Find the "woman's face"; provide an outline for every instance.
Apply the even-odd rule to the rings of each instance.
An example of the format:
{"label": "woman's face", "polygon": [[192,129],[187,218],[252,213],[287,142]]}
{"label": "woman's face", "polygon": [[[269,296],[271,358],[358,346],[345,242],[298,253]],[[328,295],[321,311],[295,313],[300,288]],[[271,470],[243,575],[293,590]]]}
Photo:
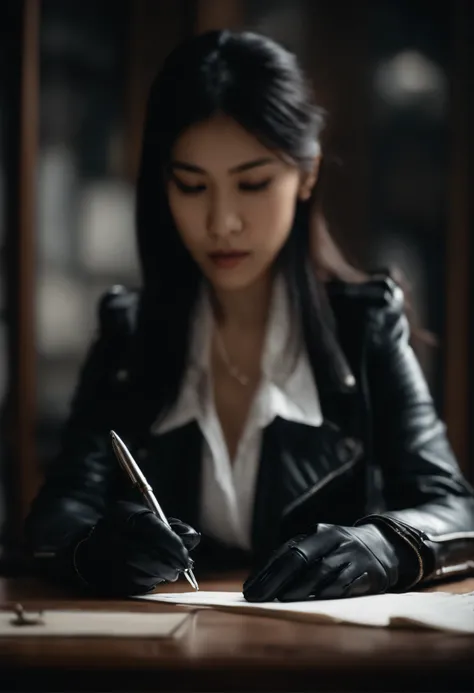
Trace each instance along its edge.
{"label": "woman's face", "polygon": [[303,176],[297,167],[284,161],[264,146],[252,135],[230,118],[219,116],[191,127],[180,136],[172,151],[171,172],[167,185],[169,203],[176,226],[185,245],[207,278],[216,289],[232,290],[245,288],[267,273],[288,237],[293,221],[297,199],[308,198],[315,180]]}

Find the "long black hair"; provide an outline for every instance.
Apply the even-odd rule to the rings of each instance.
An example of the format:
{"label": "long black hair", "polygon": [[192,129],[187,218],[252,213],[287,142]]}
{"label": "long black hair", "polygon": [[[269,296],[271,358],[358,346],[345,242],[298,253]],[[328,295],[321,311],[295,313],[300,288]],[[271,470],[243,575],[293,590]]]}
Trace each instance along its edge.
{"label": "long black hair", "polygon": [[[136,200],[138,245],[143,277],[143,285],[138,321],[140,376],[138,381],[141,395],[149,398],[155,414],[164,414],[176,400],[185,368],[190,336],[191,319],[201,280],[201,272],[182,242],[171,215],[166,192],[166,173],[174,142],[188,127],[220,113],[231,117],[270,149],[288,156],[300,167],[307,170],[313,165],[324,123],[324,114],[315,102],[312,91],[294,55],[271,39],[249,32],[238,33],[224,30],[208,32],[188,39],[170,54],[152,85],[148,101]],[[287,281],[293,310],[299,313],[304,338],[317,379],[325,378],[341,386],[347,375],[346,365],[338,349],[322,282],[318,279],[309,251],[309,220],[311,200],[297,204],[292,231],[277,260]]]}

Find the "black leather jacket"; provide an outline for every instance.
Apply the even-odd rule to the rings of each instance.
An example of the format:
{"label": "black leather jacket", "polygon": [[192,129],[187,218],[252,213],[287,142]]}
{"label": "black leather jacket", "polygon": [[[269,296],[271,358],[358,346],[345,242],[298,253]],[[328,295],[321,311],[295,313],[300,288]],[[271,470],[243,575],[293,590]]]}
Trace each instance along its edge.
{"label": "black leather jacket", "polygon": [[[249,556],[227,550],[204,537],[195,560],[204,562],[218,556],[220,566],[242,559],[259,560],[282,541],[320,522],[345,525],[367,522],[381,523],[387,533],[396,532],[410,546],[421,566],[420,581],[467,573],[474,568],[474,492],[461,474],[410,344],[402,291],[390,278],[376,277],[364,284],[330,283],[327,289],[349,378],[338,388],[318,381],[324,424],[316,428],[277,419],[264,430],[253,520],[253,553]],[[27,541],[39,567],[53,576],[73,580],[72,553],[75,545],[99,519],[111,498],[133,498],[108,442],[110,429],[116,430],[127,442],[169,516],[177,517],[199,529],[198,497],[202,435],[195,422],[160,436],[153,436],[132,417],[129,376],[131,369],[129,344],[133,338],[138,294],[116,286],[100,303],[100,329],[84,365],[59,453],[31,510],[26,525]]]}

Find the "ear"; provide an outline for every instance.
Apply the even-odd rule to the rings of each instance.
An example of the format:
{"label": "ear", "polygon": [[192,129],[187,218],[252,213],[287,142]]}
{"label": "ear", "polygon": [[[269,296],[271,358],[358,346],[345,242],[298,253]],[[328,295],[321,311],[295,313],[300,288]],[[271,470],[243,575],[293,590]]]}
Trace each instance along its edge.
{"label": "ear", "polygon": [[321,155],[319,153],[314,159],[313,163],[310,170],[303,173],[301,179],[298,195],[299,200],[304,201],[309,199],[318,178],[321,159]]}

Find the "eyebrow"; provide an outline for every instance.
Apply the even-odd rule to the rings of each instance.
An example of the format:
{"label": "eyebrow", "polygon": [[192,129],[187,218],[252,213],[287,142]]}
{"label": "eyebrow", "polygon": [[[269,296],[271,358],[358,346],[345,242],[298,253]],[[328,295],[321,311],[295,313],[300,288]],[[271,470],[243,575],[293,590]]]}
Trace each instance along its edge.
{"label": "eyebrow", "polygon": [[[272,163],[275,163],[275,159],[270,157],[266,157],[242,163],[229,169],[229,173],[233,174],[242,172],[259,167]],[[173,161],[170,168],[183,170],[194,173],[207,174],[206,170],[195,165],[180,161]]]}

